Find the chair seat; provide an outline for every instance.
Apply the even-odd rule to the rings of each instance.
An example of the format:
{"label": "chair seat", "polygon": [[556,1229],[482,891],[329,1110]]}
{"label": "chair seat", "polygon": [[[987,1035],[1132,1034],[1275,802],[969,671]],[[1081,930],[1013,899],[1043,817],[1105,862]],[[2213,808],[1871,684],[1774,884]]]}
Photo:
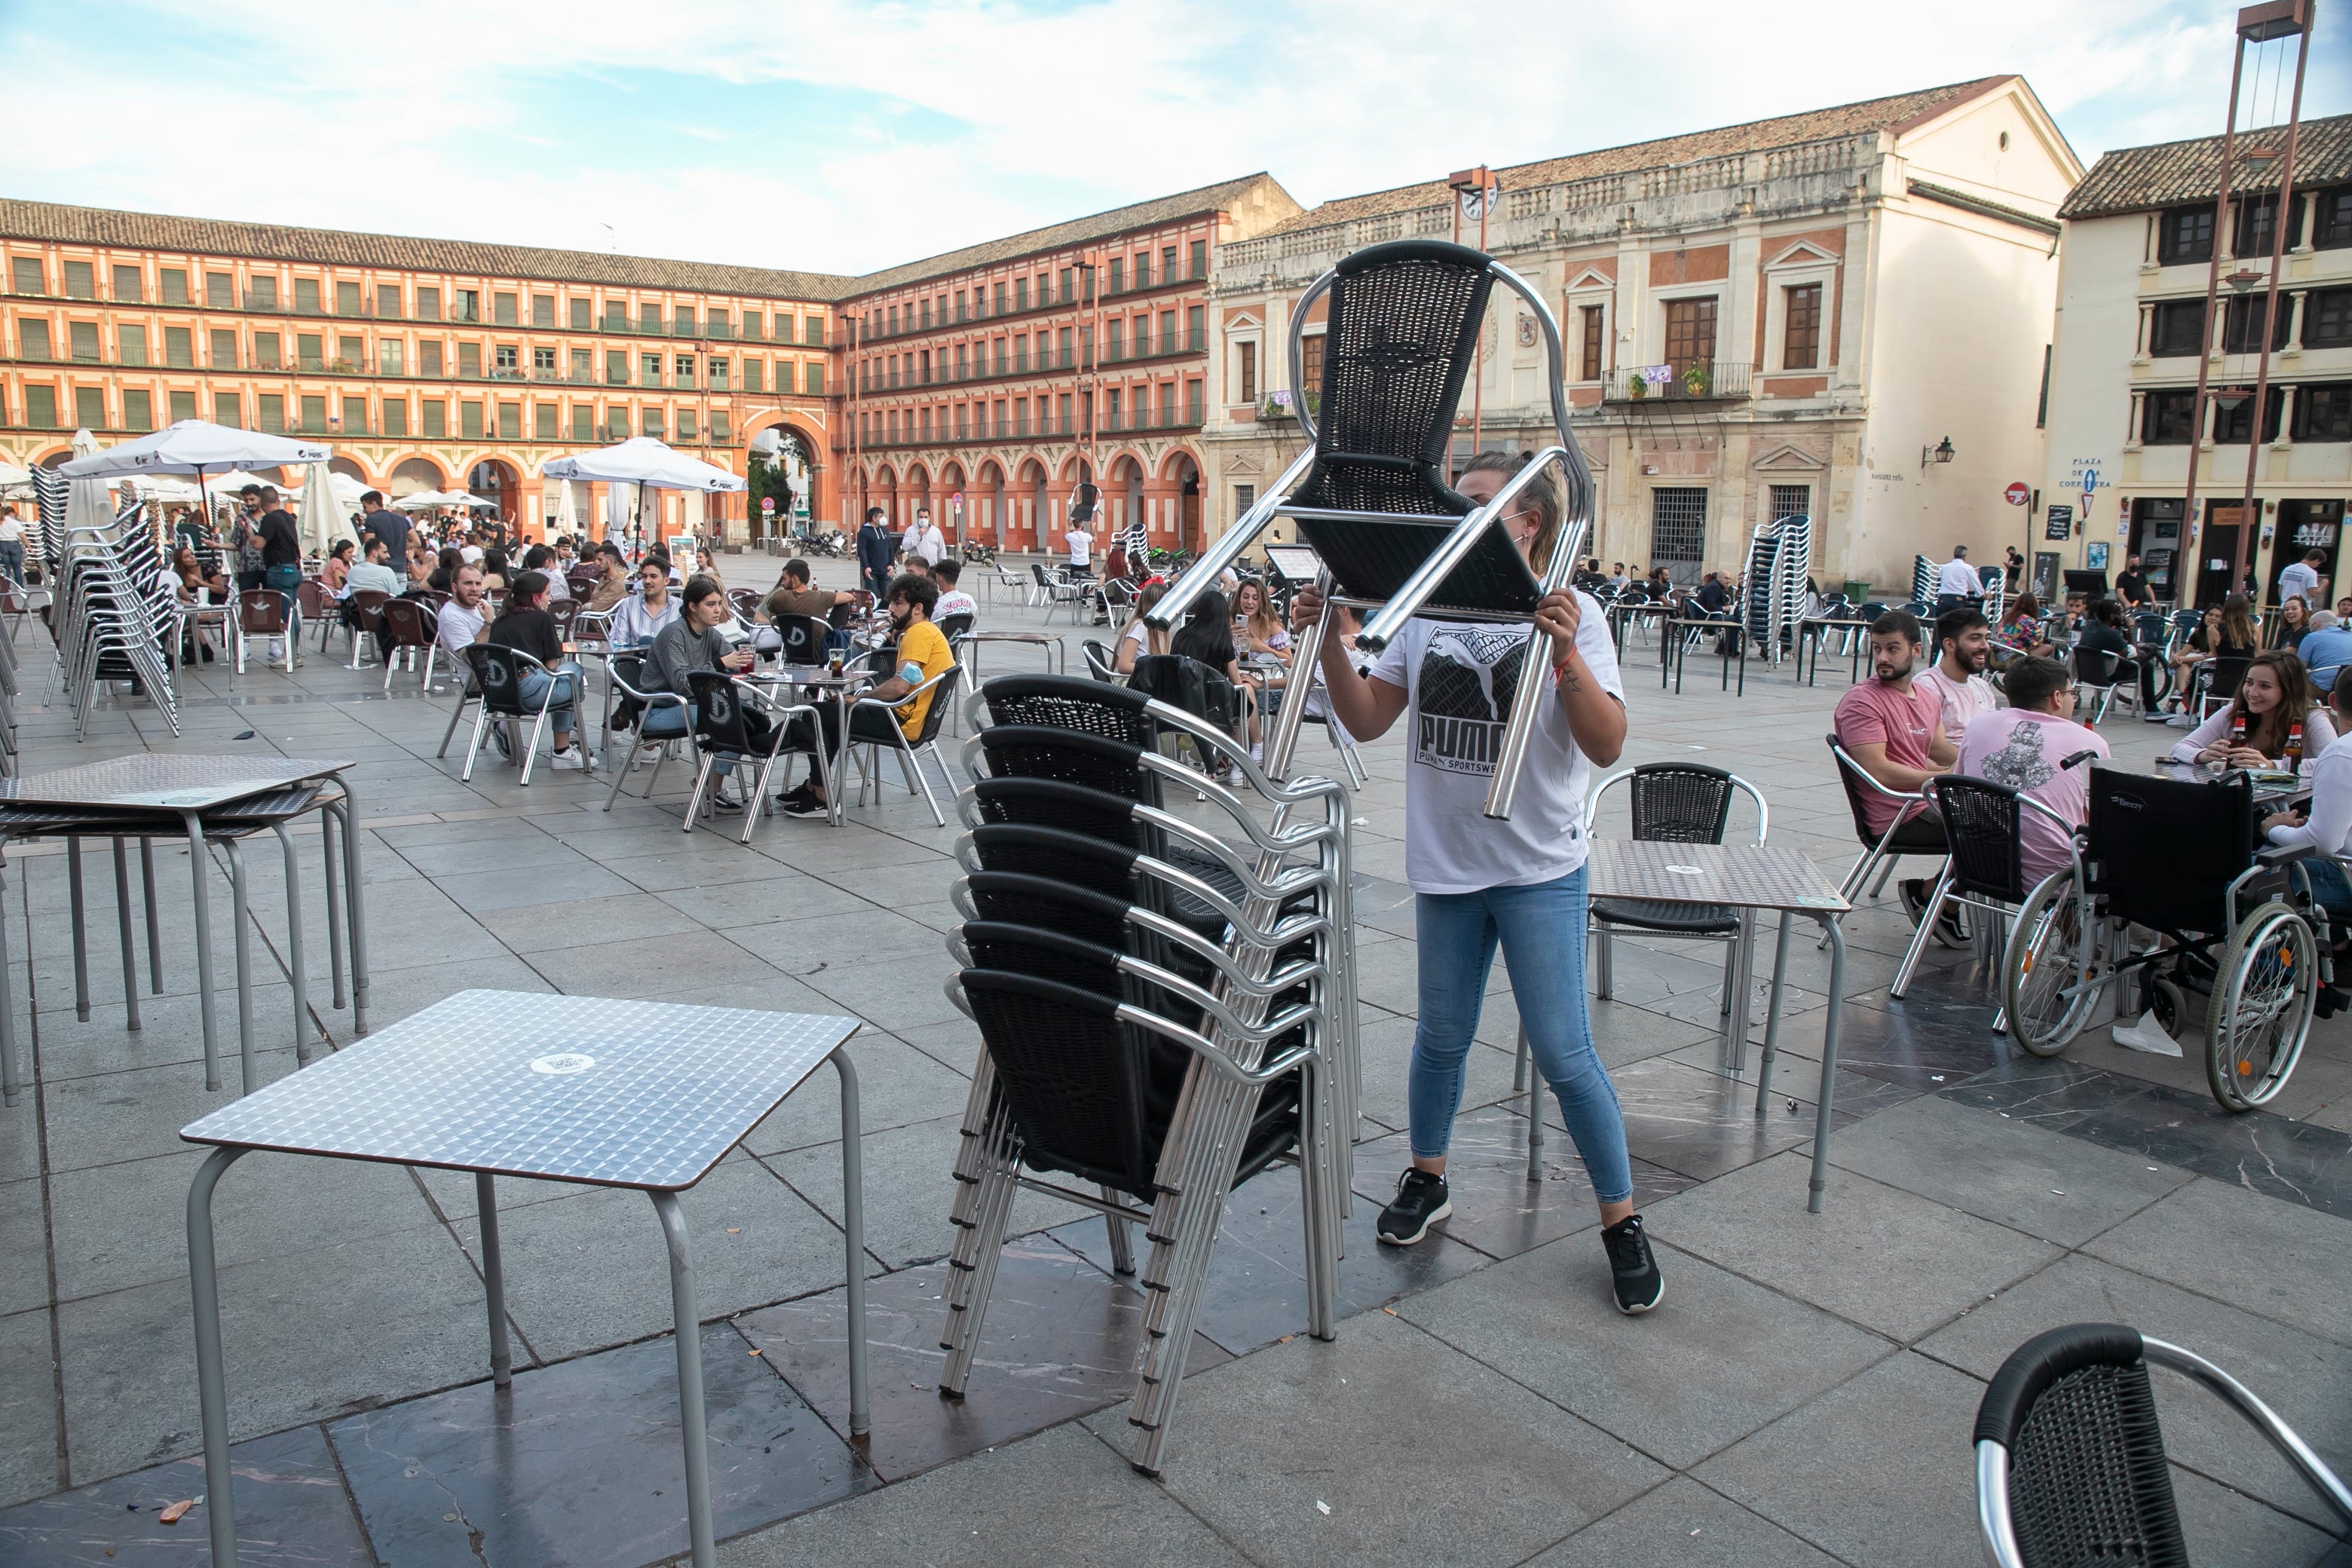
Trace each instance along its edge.
{"label": "chair seat", "polygon": [[1737,912],[1725,906],[1699,905],[1651,900],[1601,899],[1591,900],[1589,909],[1590,917],[1611,924],[1678,934],[1731,935],[1739,929]]}

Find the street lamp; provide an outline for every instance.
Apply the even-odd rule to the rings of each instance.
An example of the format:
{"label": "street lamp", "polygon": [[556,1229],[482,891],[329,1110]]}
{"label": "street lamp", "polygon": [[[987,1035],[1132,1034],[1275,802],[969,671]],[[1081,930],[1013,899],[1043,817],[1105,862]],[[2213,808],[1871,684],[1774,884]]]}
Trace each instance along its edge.
{"label": "street lamp", "polygon": [[1922,472],[1930,463],[1940,464],[1949,464],[1956,458],[1956,451],[1948,435],[1937,446],[1931,447],[1923,447],[1921,463]]}

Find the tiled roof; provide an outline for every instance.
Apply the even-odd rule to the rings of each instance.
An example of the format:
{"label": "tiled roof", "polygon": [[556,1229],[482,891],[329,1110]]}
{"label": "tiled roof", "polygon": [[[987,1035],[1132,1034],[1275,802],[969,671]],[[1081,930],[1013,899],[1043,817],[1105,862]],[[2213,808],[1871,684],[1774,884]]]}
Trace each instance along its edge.
{"label": "tiled roof", "polygon": [[[2221,140],[2219,135],[2105,153],[2063,203],[2058,216],[2070,219],[2146,210],[2200,200],[2210,201],[2218,195]],[[2305,121],[2298,134],[2294,176],[2297,187],[2341,184],[2352,178],[2352,114]],[[2276,190],[2284,162],[2285,128],[2276,127],[2239,133],[2231,180],[2232,190]],[[2266,147],[2280,156],[2251,163],[2243,156],[2250,148]]]}
{"label": "tiled roof", "polygon": [[[1666,167],[1699,160],[1878,131],[1899,133],[1964,101],[1995,90],[2017,78],[2005,74],[1874,100],[1507,167],[1496,171],[1506,192],[1603,175]],[[1270,232],[1314,228],[1391,212],[1412,210],[1447,202],[1450,189],[1443,179],[1329,201],[1308,210]]]}
{"label": "tiled roof", "polygon": [[1253,197],[1272,198],[1285,207],[1295,208],[1296,203],[1270,175],[1264,172],[985,242],[853,279],[838,297],[851,299],[906,286],[919,281],[1158,226],[1208,213],[1231,210]]}
{"label": "tiled roof", "polygon": [[88,244],[329,265],[406,268],[473,277],[581,282],[608,286],[701,291],[786,300],[827,300],[846,293],[856,280],[837,276],[684,260],[183,217],[0,198],[0,237],[70,244]]}

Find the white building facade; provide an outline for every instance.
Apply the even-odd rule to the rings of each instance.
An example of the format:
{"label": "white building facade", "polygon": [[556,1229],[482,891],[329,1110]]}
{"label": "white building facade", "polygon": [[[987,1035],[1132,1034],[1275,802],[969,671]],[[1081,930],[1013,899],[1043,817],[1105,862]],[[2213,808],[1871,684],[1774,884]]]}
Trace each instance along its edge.
{"label": "white building facade", "polygon": [[[1757,524],[1796,510],[1815,517],[1816,577],[1907,588],[1915,552],[1940,559],[1963,542],[1983,561],[2023,537],[2023,514],[2003,493],[2043,467],[2037,412],[2057,279],[2055,212],[2082,169],[2024,80],[2012,75],[1496,171],[1502,193],[1484,246],[1538,288],[1562,325],[1571,416],[1601,493],[1591,555],[1695,581],[1704,571],[1737,568]],[[1212,289],[1221,341],[1206,446],[1213,531],[1237,516],[1301,445],[1286,358],[1291,307],[1315,278],[1351,250],[1394,237],[1454,237],[1455,198],[1444,181],[1323,204],[1258,238],[1225,246]],[[1487,322],[1475,430],[1467,390],[1455,438],[1457,463],[1476,448],[1529,450],[1545,444],[1550,423],[1541,334],[1522,306],[1498,291]],[[1308,393],[1318,378],[1319,304],[1306,323]]]}
{"label": "white building facade", "polygon": [[[2345,592],[2339,560],[2345,507],[2352,493],[2352,115],[2302,127],[2260,418],[2255,410],[2284,143],[2284,128],[2240,133],[2231,207],[2220,227],[2221,281],[2210,320],[2205,306],[2215,246],[2221,148],[2219,136],[2106,153],[2065,203],[2061,291],[2050,382],[2049,444],[2033,547],[2040,564],[2115,573],[2126,554],[2140,553],[2159,599],[2186,604],[2213,603],[2250,572],[2265,604],[2276,602],[2279,571],[2315,547],[2326,552],[2333,599]],[[2206,356],[2208,399],[2197,406],[2199,355]],[[2188,492],[2192,457],[2197,474],[2193,520]],[[2243,507],[2252,459],[2253,517]]]}

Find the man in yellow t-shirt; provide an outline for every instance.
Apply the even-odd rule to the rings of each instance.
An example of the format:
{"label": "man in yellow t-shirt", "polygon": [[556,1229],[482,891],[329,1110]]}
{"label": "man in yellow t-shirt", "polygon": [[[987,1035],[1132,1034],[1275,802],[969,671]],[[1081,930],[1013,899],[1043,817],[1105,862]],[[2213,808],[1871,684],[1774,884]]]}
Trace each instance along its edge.
{"label": "man in yellow t-shirt", "polygon": [[[896,672],[863,695],[897,705],[893,710],[900,733],[910,742],[920,736],[930,706],[940,694],[936,688],[908,699],[908,693],[952,667],[956,660],[944,635],[929,620],[940,592],[937,584],[928,577],[908,573],[890,581],[884,596],[898,637]],[[779,808],[790,816],[813,817],[828,814],[827,799],[816,780],[813,779],[778,797]],[[861,706],[851,711],[848,740],[853,743],[871,740],[890,741],[887,731],[875,728],[887,722],[876,709]],[[817,704],[826,753],[838,759],[843,752],[836,708],[829,701]],[[792,745],[807,745],[805,720],[798,720]]]}

